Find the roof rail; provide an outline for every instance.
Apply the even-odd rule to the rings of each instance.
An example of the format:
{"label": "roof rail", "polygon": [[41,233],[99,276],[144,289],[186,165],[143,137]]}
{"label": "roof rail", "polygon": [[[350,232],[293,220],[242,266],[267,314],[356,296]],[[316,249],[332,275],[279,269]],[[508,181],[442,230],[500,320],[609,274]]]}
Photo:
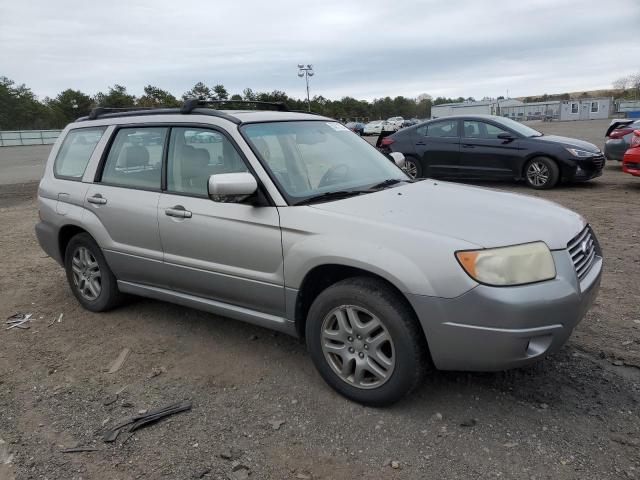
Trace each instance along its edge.
{"label": "roof rail", "polygon": [[184,115],[192,112],[196,108],[211,105],[218,105],[241,104],[260,106],[264,106],[275,107],[275,110],[280,111],[290,111],[283,102],[270,102],[262,101],[240,100],[214,100],[192,99],[187,99],[183,104],[180,110]]}
{"label": "roof rail", "polygon": [[90,110],[88,117],[89,120],[95,120],[100,116],[109,113],[125,112],[136,111],[146,111],[148,110],[161,109],[157,107],[97,107]]}

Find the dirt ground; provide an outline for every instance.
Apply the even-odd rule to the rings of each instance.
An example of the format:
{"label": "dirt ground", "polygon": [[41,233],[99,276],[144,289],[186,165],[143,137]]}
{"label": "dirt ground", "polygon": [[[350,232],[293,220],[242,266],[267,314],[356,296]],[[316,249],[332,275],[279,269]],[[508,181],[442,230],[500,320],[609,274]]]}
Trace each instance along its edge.
{"label": "dirt ground", "polygon": [[[520,185],[491,183],[484,185],[549,198],[583,214],[592,225],[604,249],[605,269],[599,299],[561,351],[533,367],[501,373],[481,374],[434,372],[415,393],[390,409],[369,409],[350,402],[331,391],[316,373],[304,347],[297,340],[253,326],[161,302],[135,298],[110,313],[94,314],[82,309],[70,293],[63,270],[40,250],[32,230],[37,218],[34,183],[0,186],[0,318],[22,311],[34,314],[30,330],[0,330],[0,479],[243,479],[469,479],[640,479],[640,309],[637,298],[640,287],[640,179],[622,173],[617,162],[607,164],[603,177],[583,185],[565,185],[548,192],[533,192]],[[193,408],[110,444],[102,443],[101,430],[141,411],[191,399]],[[546,132],[578,137],[601,145],[605,121],[536,124]],[[125,347],[132,352],[116,374],[106,370]],[[97,451],[63,454],[65,447],[94,446]]]}

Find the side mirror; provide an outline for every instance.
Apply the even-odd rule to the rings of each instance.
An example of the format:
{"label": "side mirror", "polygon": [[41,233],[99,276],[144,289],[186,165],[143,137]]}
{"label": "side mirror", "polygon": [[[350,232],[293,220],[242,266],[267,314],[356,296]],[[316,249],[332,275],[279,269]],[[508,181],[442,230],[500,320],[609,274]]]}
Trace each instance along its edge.
{"label": "side mirror", "polygon": [[504,132],[497,135],[497,138],[500,139],[508,141],[511,141],[515,139],[515,138],[512,134],[507,132]]}
{"label": "side mirror", "polygon": [[401,168],[404,167],[405,163],[405,158],[403,154],[399,152],[392,152],[388,154],[393,160],[397,166]]}
{"label": "side mirror", "polygon": [[208,182],[208,192],[209,196],[213,201],[230,203],[242,201],[256,192],[258,188],[257,182],[254,176],[250,173],[243,172],[241,173],[231,173],[210,175]]}

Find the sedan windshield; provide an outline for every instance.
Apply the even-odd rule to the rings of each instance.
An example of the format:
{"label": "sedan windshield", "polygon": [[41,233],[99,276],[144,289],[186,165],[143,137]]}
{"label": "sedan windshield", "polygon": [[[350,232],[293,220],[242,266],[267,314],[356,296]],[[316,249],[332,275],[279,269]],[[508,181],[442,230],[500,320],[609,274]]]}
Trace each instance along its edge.
{"label": "sedan windshield", "polygon": [[[328,200],[336,197],[331,192],[339,192],[341,196],[347,196],[352,191],[354,195],[379,186],[390,186],[409,179],[401,169],[367,142],[339,123],[327,121],[293,121],[250,124],[242,127],[242,131],[280,188],[290,203],[309,203],[310,199],[317,197],[319,201]],[[396,181],[384,183],[388,180]]]}
{"label": "sedan windshield", "polygon": [[497,118],[496,117],[495,121],[523,136],[528,137],[536,137],[544,135],[536,130],[516,121],[505,117]]}

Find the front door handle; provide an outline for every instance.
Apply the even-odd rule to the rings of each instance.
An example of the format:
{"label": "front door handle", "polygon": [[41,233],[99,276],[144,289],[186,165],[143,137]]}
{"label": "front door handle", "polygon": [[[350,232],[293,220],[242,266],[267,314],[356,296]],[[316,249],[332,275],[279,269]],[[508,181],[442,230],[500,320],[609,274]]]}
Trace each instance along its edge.
{"label": "front door handle", "polygon": [[416,142],[415,146],[416,145],[421,146],[427,145],[423,142]]}
{"label": "front door handle", "polygon": [[176,206],[169,208],[165,209],[165,213],[167,216],[179,218],[191,218],[192,216],[192,212],[187,210],[182,206],[180,205],[176,205]]}
{"label": "front door handle", "polygon": [[99,193],[87,198],[87,201],[90,203],[99,205],[103,205],[107,203],[107,199],[103,197],[101,197],[103,196]]}

